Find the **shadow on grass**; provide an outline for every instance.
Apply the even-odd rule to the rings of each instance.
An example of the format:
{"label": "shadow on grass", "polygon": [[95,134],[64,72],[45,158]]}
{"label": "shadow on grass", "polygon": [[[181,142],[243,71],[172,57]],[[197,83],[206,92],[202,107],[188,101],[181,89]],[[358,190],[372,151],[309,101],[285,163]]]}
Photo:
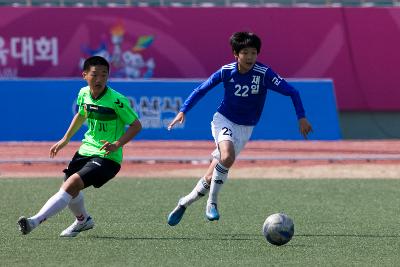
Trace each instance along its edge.
{"label": "shadow on grass", "polygon": [[179,241],[177,240],[184,241],[217,241],[254,241],[258,242],[265,243],[266,247],[312,247],[312,245],[294,244],[290,242],[282,246],[275,246],[267,242],[261,234],[259,235],[242,234],[234,235],[224,234],[220,234],[213,237],[201,237],[197,236],[185,237],[155,237],[133,236],[127,236],[123,237],[119,236],[101,236],[97,235],[88,237],[86,238],[90,238],[102,240],[130,241],[139,240],[144,241],[142,240],[155,241],[153,240],[162,241]]}
{"label": "shadow on grass", "polygon": [[258,241],[263,238],[261,235],[238,234],[235,235],[223,234],[215,235],[213,237],[207,236],[202,237],[198,236],[184,237],[158,237],[152,236],[153,237],[138,236],[106,236],[94,235],[90,238],[102,239],[121,240],[177,240],[200,241],[209,241],[213,240],[228,241]]}
{"label": "shadow on grass", "polygon": [[296,237],[349,237],[368,238],[400,238],[400,235],[382,235],[364,234],[295,234]]}

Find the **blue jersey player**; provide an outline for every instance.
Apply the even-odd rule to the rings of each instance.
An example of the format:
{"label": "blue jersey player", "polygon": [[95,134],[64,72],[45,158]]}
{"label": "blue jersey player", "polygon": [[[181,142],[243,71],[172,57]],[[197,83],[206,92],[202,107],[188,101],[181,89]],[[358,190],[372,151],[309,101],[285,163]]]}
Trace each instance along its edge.
{"label": "blue jersey player", "polygon": [[291,98],[299,121],[300,133],[306,138],[312,130],[311,124],[307,121],[299,92],[267,66],[256,61],[261,47],[261,39],[252,32],[236,32],[231,36],[230,41],[234,56],[236,61],[223,66],[193,91],[187,99],[179,112],[169,126],[169,131],[177,123],[183,123],[185,119],[185,114],[210,90],[220,83],[223,83],[224,91],[224,96],[221,103],[213,117],[211,128],[216,147],[212,154],[213,159],[206,173],[198,182],[190,193],[179,200],[177,207],[168,215],[168,224],[172,226],[176,225],[180,222],[187,207],[203,196],[209,193],[206,209],[206,216],[209,221],[219,220],[220,215],[217,208],[219,191],[226,180],[230,169],[238,155],[250,138],[254,127],[259,120],[263,109],[268,88]]}

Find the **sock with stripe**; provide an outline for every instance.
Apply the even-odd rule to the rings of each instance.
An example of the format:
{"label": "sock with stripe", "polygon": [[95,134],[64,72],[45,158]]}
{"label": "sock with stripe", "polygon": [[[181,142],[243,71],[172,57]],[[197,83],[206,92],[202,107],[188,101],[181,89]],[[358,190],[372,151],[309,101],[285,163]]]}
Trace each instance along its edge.
{"label": "sock with stripe", "polygon": [[212,180],[211,182],[210,191],[207,203],[213,203],[217,204],[218,198],[218,194],[222,186],[226,180],[228,175],[229,168],[227,168],[220,163],[217,163],[217,164],[213,172]]}
{"label": "sock with stripe", "polygon": [[179,204],[184,206],[187,207],[208,193],[210,187],[207,183],[204,177],[202,177],[197,183],[193,190],[187,195],[179,200]]}
{"label": "sock with stripe", "polygon": [[35,227],[46,220],[52,216],[56,214],[65,208],[71,200],[72,198],[73,197],[62,189],[60,189],[57,193],[52,196],[44,205],[37,214],[29,218],[33,224],[34,228]]}
{"label": "sock with stripe", "polygon": [[79,224],[80,223],[84,223],[89,216],[85,208],[84,203],[84,196],[82,191],[80,191],[80,192],[77,197],[76,197],[72,199],[71,200],[68,205],[69,208],[76,218]]}

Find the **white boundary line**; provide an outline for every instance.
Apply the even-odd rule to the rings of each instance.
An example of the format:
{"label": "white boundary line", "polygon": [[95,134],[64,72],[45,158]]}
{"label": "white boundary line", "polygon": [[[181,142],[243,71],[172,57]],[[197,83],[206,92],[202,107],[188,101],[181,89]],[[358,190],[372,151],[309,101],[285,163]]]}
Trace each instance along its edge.
{"label": "white boundary line", "polygon": [[[334,156],[330,155],[312,156],[239,156],[237,161],[384,161],[388,160],[395,161],[400,161],[400,155],[394,154],[371,154],[367,155],[363,154],[359,154],[355,155],[340,155]],[[156,157],[152,156],[144,157],[124,157],[124,162],[137,163],[151,163],[155,162],[164,163],[170,162],[179,163],[193,163],[206,162],[210,161],[210,157],[195,157],[191,156],[187,157],[179,156],[181,157]],[[42,158],[24,158],[6,159],[0,160],[0,164],[9,164],[13,163],[15,164],[52,163],[56,164],[69,162],[71,158],[60,158],[56,159]]]}

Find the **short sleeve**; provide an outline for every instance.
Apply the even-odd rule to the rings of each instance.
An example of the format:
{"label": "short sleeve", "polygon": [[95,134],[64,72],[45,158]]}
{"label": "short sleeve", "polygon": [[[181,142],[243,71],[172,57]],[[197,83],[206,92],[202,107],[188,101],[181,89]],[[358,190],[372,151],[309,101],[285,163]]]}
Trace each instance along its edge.
{"label": "short sleeve", "polygon": [[83,95],[81,90],[78,95],[77,102],[78,109],[78,113],[83,116],[87,115],[86,114],[86,111],[84,105],[84,100]]}
{"label": "short sleeve", "polygon": [[130,104],[130,102],[127,98],[123,96],[119,96],[115,101],[115,108],[116,112],[121,120],[123,121],[125,125],[129,125],[133,123],[137,118],[138,120],[138,115],[132,108]]}

